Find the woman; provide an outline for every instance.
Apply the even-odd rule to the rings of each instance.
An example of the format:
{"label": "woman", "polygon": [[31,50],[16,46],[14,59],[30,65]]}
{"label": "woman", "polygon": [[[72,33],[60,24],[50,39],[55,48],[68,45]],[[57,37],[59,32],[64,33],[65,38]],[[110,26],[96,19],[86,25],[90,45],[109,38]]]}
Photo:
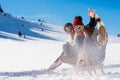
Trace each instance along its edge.
{"label": "woman", "polygon": [[81,54],[79,54],[79,59],[77,63],[77,64],[81,66],[82,65],[84,65],[83,69],[84,68],[86,68],[90,73],[91,75],[91,71],[95,71],[94,72],[96,75],[95,69],[97,66],[101,68],[102,74],[103,72],[102,65],[105,58],[106,45],[108,40],[107,33],[104,26],[102,21],[101,20],[101,19],[96,17],[96,20],[99,26],[98,29],[94,29],[94,31],[92,33],[88,32],[88,30],[83,26],[79,26],[81,30],[79,31],[83,32],[85,37],[83,42],[83,46],[82,50],[83,50]]}

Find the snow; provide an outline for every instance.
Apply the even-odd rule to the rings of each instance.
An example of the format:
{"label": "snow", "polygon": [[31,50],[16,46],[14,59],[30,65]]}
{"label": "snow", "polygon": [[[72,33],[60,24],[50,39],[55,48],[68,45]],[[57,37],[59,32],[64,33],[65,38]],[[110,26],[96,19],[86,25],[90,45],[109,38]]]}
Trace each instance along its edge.
{"label": "snow", "polygon": [[[120,53],[120,38],[118,37],[113,36],[109,36],[109,41],[107,45],[106,56],[104,63],[104,67],[105,75],[100,75],[100,73],[98,69],[97,71],[98,75],[90,76],[89,76],[87,72],[86,72],[84,76],[81,76],[79,71],[79,74],[76,74],[74,70],[71,65],[65,64],[62,65],[55,69],[54,71],[50,72],[45,72],[44,69],[48,68],[57,57],[61,54],[62,50],[62,46],[65,42],[65,41],[68,37],[68,35],[64,33],[63,27],[56,25],[45,23],[44,22],[42,26],[38,24],[40,23],[38,22],[32,22],[24,20],[19,19],[12,16],[3,16],[0,14],[0,61],[0,80],[120,80],[120,57],[119,59]],[[21,28],[23,29],[21,29],[26,37],[27,38],[19,37],[18,38],[17,32],[19,29],[17,25],[21,25],[22,24],[26,25]],[[42,28],[46,30],[45,31],[41,31]],[[9,25],[6,24],[10,23],[9,24]]]}

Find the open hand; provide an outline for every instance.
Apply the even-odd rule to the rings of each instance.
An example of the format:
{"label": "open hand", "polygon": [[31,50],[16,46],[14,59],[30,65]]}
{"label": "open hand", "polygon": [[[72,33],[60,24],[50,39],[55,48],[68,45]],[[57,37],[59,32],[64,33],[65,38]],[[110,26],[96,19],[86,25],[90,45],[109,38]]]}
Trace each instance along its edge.
{"label": "open hand", "polygon": [[95,16],[95,10],[92,10],[88,9],[88,15],[92,18],[96,17]]}

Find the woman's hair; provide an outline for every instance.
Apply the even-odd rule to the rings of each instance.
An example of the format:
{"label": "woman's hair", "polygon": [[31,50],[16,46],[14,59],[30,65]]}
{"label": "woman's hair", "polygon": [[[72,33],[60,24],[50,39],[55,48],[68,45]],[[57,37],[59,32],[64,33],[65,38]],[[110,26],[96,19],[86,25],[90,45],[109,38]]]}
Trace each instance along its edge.
{"label": "woman's hair", "polygon": [[70,27],[69,26],[73,27],[72,23],[66,23],[64,27],[64,31],[67,32],[66,27]]}

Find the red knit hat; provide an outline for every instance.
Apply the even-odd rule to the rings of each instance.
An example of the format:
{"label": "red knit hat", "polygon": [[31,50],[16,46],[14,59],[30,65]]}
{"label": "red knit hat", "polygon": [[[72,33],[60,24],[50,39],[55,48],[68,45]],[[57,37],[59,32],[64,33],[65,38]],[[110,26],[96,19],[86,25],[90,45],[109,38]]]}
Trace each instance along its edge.
{"label": "red knit hat", "polygon": [[73,27],[75,27],[77,25],[83,25],[82,21],[82,17],[80,16],[76,16],[74,19],[73,23]]}

